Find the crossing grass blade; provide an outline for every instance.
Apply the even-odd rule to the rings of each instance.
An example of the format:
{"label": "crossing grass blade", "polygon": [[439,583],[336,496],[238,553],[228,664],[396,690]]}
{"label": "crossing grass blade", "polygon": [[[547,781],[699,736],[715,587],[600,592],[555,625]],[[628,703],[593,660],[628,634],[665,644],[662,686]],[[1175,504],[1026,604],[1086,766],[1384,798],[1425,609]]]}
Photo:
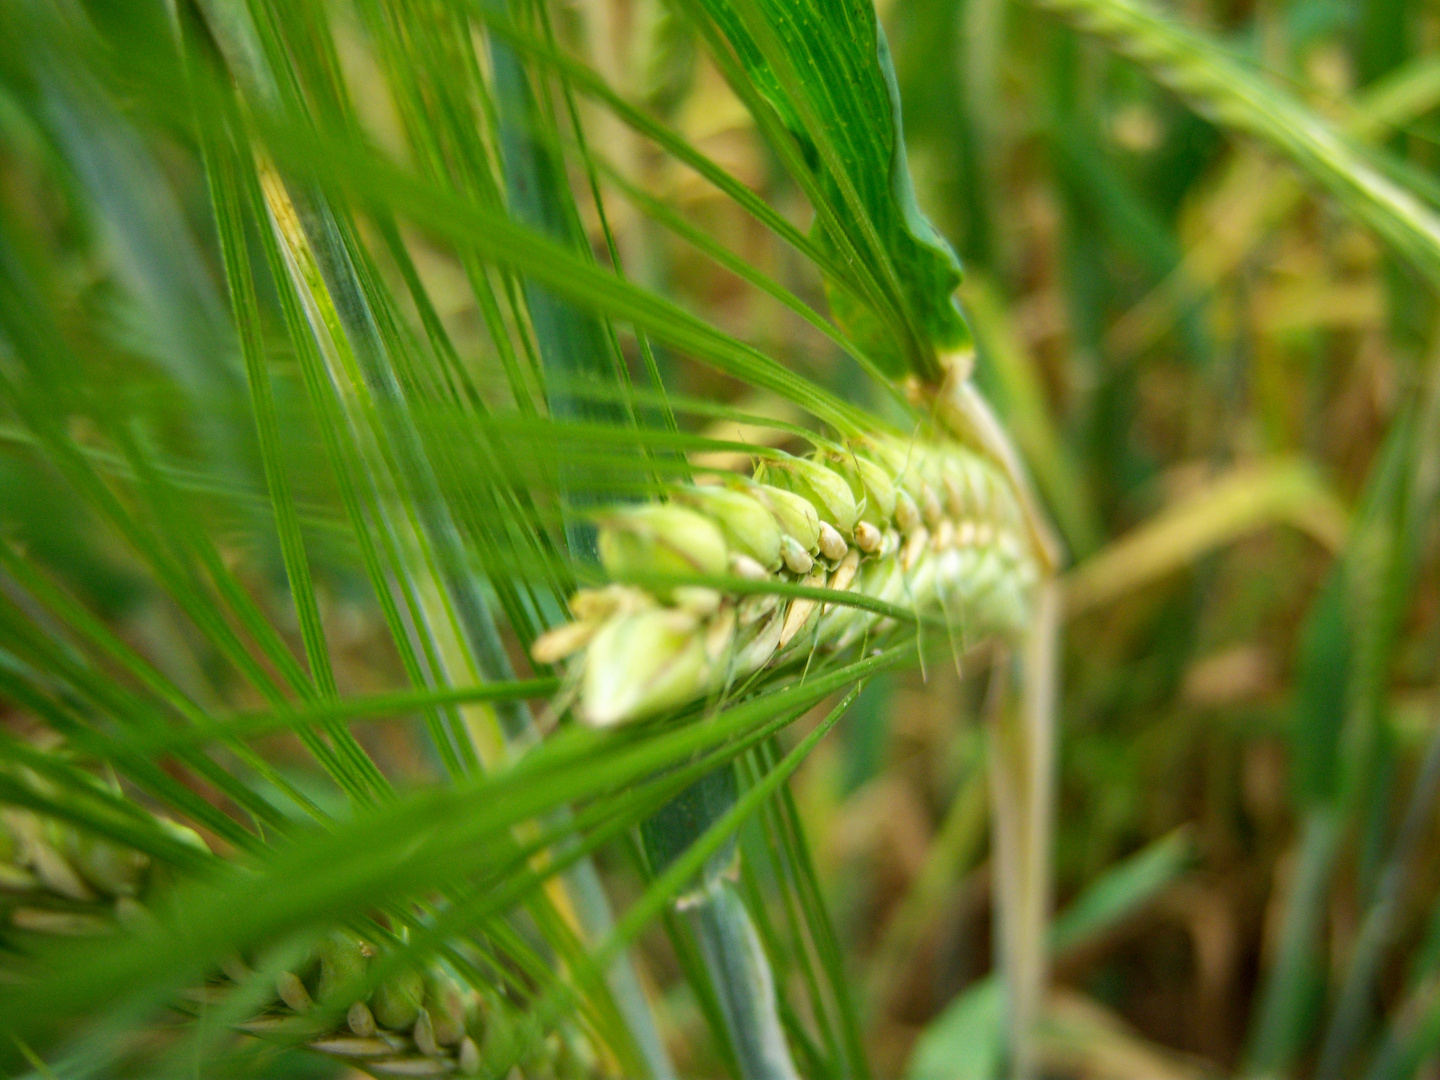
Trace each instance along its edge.
{"label": "crossing grass blade", "polygon": [[[812,703],[862,677],[904,661],[904,649],[841,667],[831,673],[726,710],[702,724],[690,724],[645,738],[603,740],[577,729],[505,771],[462,785],[421,791],[401,797],[330,830],[315,830],[270,853],[256,867],[263,881],[286,882],[293,887],[254,890],[264,901],[238,908],[230,902],[231,890],[253,871],[225,870],[212,881],[188,886],[170,907],[171,926],[163,925],[133,941],[60,949],[69,959],[67,977],[19,992],[3,990],[8,1024],[22,1038],[48,1027],[65,1014],[123,998],[132,985],[177,988],[202,977],[206,967],[228,950],[257,943],[359,903],[374,905],[456,878],[466,870],[495,864],[502,853],[484,842],[563,800],[617,791],[667,765],[683,763],[696,750],[721,745],[726,739]],[[692,848],[619,921],[613,934],[593,955],[601,966],[646,924],[711,850],[708,833],[706,843]],[[726,821],[730,830],[780,781],[775,779],[742,797]],[[321,863],[335,870],[323,878],[299,874],[300,868]],[[430,827],[445,819],[462,827],[439,830]]]}

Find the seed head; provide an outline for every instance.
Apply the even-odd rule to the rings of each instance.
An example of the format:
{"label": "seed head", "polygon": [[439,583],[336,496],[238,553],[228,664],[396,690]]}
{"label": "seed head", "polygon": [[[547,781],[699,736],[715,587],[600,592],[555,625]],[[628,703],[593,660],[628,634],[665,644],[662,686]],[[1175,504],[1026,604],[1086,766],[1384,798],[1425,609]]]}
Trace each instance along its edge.
{"label": "seed head", "polygon": [[[879,437],[805,459],[783,456],[767,459],[747,487],[679,487],[670,504],[617,511],[602,520],[601,557],[611,574],[730,574],[752,581],[794,581],[858,592],[923,618],[943,617],[963,642],[1023,627],[1037,572],[1016,496],[1003,472],[966,446]],[[890,632],[897,620],[851,604],[826,604],[772,594],[736,595],[721,587],[678,585],[665,591],[616,585],[577,594],[570,603],[576,623],[541,636],[533,650],[538,661],[581,653],[569,667],[577,680],[577,716],[592,725],[605,726],[649,715],[739,686],[736,680],[801,650],[840,648]]]}
{"label": "seed head", "polygon": [[837,561],[843,559],[849,547],[838,531],[827,522],[822,521],[820,527],[819,547],[822,554],[831,561]]}
{"label": "seed head", "polygon": [[797,541],[789,535],[785,535],[782,539],[782,556],[787,569],[796,574],[806,574],[810,572],[814,562],[812,555]]}
{"label": "seed head", "polygon": [[400,972],[381,983],[371,999],[371,1008],[376,1020],[381,1027],[402,1031],[408,1029],[418,1019],[424,999],[424,982],[422,973],[418,969]]}

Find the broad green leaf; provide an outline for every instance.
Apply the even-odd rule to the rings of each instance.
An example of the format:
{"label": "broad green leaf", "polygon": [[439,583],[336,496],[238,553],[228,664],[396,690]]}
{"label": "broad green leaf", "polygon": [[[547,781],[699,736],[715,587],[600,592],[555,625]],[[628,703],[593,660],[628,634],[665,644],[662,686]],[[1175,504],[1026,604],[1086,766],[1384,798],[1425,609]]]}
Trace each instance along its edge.
{"label": "broad green leaf", "polygon": [[951,295],[962,279],[958,258],[918,207],[905,152],[898,88],[885,35],[868,0],[823,4],[810,0],[698,0],[792,145],[777,148],[814,204],[816,241],[847,270],[847,279],[825,278],[836,320],[889,378],[912,372],[929,380],[939,374],[938,354],[968,345],[969,331]]}

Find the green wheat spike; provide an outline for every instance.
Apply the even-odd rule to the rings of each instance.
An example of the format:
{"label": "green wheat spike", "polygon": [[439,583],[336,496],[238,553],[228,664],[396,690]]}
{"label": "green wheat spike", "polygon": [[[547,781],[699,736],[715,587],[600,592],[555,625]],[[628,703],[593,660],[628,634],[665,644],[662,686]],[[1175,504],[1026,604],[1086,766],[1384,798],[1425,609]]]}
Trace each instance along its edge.
{"label": "green wheat spike", "polygon": [[[1027,536],[1027,519],[1020,497],[1001,467],[984,455],[952,439],[938,436],[912,441],[887,436],[820,450],[811,457],[770,457],[751,478],[735,477],[724,485],[677,487],[667,501],[621,508],[600,516],[599,546],[602,564],[616,583],[578,592],[570,601],[574,619],[538,639],[532,654],[543,663],[566,663],[581,720],[600,727],[636,720],[722,693],[757,673],[817,650],[837,651],[860,643],[881,644],[899,625],[897,615],[943,623],[958,652],[995,637],[1013,643],[1029,624],[1043,562]],[[764,585],[809,587],[847,595],[831,601],[764,591]],[[726,590],[726,576],[748,586],[743,592]]]}

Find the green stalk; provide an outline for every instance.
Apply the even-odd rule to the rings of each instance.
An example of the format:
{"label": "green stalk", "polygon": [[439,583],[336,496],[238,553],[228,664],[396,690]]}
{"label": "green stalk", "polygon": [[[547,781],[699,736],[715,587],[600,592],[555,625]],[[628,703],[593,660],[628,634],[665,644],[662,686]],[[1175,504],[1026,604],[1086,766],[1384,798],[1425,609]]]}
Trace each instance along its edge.
{"label": "green stalk", "polygon": [[[521,59],[505,40],[492,33],[488,40],[493,75],[500,157],[510,213],[514,219],[569,248],[588,252],[558,150],[540,137],[549,128],[542,120]],[[531,278],[525,278],[524,293],[546,378],[549,412],[555,419],[622,423],[626,418],[612,398],[588,392],[629,386],[623,361],[596,317],[570,303]],[[592,561],[596,556],[594,527],[584,520],[567,513],[566,530],[574,558]],[[572,510],[582,496],[574,466],[562,466],[561,487]],[[485,0],[489,8],[516,20],[515,4],[500,0]]]}
{"label": "green stalk", "polygon": [[[689,921],[717,999],[728,1039],[735,1052],[740,1080],[799,1080],[779,1018],[774,977],[754,925],[732,880],[738,872],[738,850],[734,835],[706,859],[697,881],[674,899],[675,910]],[[653,874],[662,875],[682,854],[735,806],[739,786],[733,762],[706,775],[641,825],[642,845]]]}
{"label": "green stalk", "polygon": [[1440,904],[1432,904],[1424,936],[1410,963],[1405,994],[1392,1011],[1388,1028],[1376,1051],[1366,1076],[1368,1080],[1411,1080],[1424,1062],[1432,1056],[1440,1045],[1440,964]]}
{"label": "green stalk", "polygon": [[961,443],[976,449],[1004,476],[1031,563],[1030,598],[1024,618],[1012,623],[1009,639],[1019,641],[1019,665],[1012,671],[1020,689],[1015,709],[999,708],[994,715],[991,742],[992,833],[1002,904],[997,948],[1007,996],[1011,1074],[1014,1080],[1028,1080],[1037,1074],[1036,1028],[1043,1012],[1048,973],[1054,800],[1061,596],[1056,577],[1064,553],[1038,503],[1016,449],[983,397],[963,376],[968,358],[961,356],[951,361],[947,382],[935,390],[934,404],[942,427]]}
{"label": "green stalk", "polygon": [[[1301,647],[1296,708],[1297,771],[1306,804],[1297,872],[1287,902],[1277,957],[1263,984],[1257,1021],[1245,1061],[1252,1072],[1275,1073],[1289,1066],[1303,1049],[1322,971],[1313,944],[1325,914],[1327,895],[1346,832],[1370,793],[1379,725],[1383,722],[1395,637],[1412,598],[1421,542],[1436,503],[1436,426],[1440,403],[1440,369],[1431,369],[1424,399],[1396,418],[1374,465],[1347,546],[1313,605]],[[1399,888],[1400,880],[1383,881],[1356,947],[1327,1040],[1325,1067],[1334,1072],[1354,1036],[1364,992],[1389,932],[1386,893]]]}
{"label": "green stalk", "polygon": [[[1323,1043],[1316,1074],[1317,1080],[1337,1080],[1370,1022],[1371,997],[1385,954],[1398,934],[1402,900],[1414,873],[1413,860],[1440,791],[1440,734],[1438,730],[1428,745],[1396,838],[1380,874],[1351,956]],[[1440,493],[1440,471],[1435,464],[1440,442],[1435,426],[1440,419],[1440,365],[1431,368],[1424,402],[1417,410],[1415,442],[1404,482],[1402,499],[1395,512],[1382,595],[1382,608],[1391,614],[1388,632],[1376,635],[1386,644],[1385,655],[1392,655],[1394,627],[1405,609],[1411,583],[1416,580]],[[1376,663],[1377,694],[1383,694],[1383,669]]]}
{"label": "green stalk", "polygon": [[1324,805],[1310,810],[1302,825],[1294,876],[1289,888],[1275,962],[1262,983],[1259,1007],[1250,1032],[1245,1062],[1246,1074],[1277,1075],[1299,1054],[1305,1039],[1304,1027],[1323,975],[1323,962],[1315,947],[1316,928],[1322,924],[1325,915],[1327,891],[1340,849],[1341,823],[1335,807]]}
{"label": "green stalk", "polygon": [[[538,137],[543,128],[521,57],[502,39],[490,34],[488,41],[493,73],[502,172],[512,216],[571,248],[588,250],[557,150]],[[546,378],[551,417],[615,423],[626,418],[611,398],[586,396],[587,384],[602,389],[629,385],[621,355],[595,315],[571,304],[532,279],[524,279],[526,301]],[[654,1080],[670,1080],[676,1075],[629,956],[621,955],[606,975]],[[573,871],[587,936],[602,941],[614,928],[613,916],[592,863],[586,860]],[[592,563],[597,556],[595,527],[567,511],[565,529],[573,559]],[[562,465],[560,488],[571,512],[581,497],[574,467]],[[486,0],[495,11],[517,6],[500,0]]]}
{"label": "green stalk", "polygon": [[695,931],[703,957],[719,995],[719,1003],[737,1053],[741,1080],[799,1080],[779,1017],[774,976],[753,923],[733,882],[718,880],[710,884],[687,911]]}

